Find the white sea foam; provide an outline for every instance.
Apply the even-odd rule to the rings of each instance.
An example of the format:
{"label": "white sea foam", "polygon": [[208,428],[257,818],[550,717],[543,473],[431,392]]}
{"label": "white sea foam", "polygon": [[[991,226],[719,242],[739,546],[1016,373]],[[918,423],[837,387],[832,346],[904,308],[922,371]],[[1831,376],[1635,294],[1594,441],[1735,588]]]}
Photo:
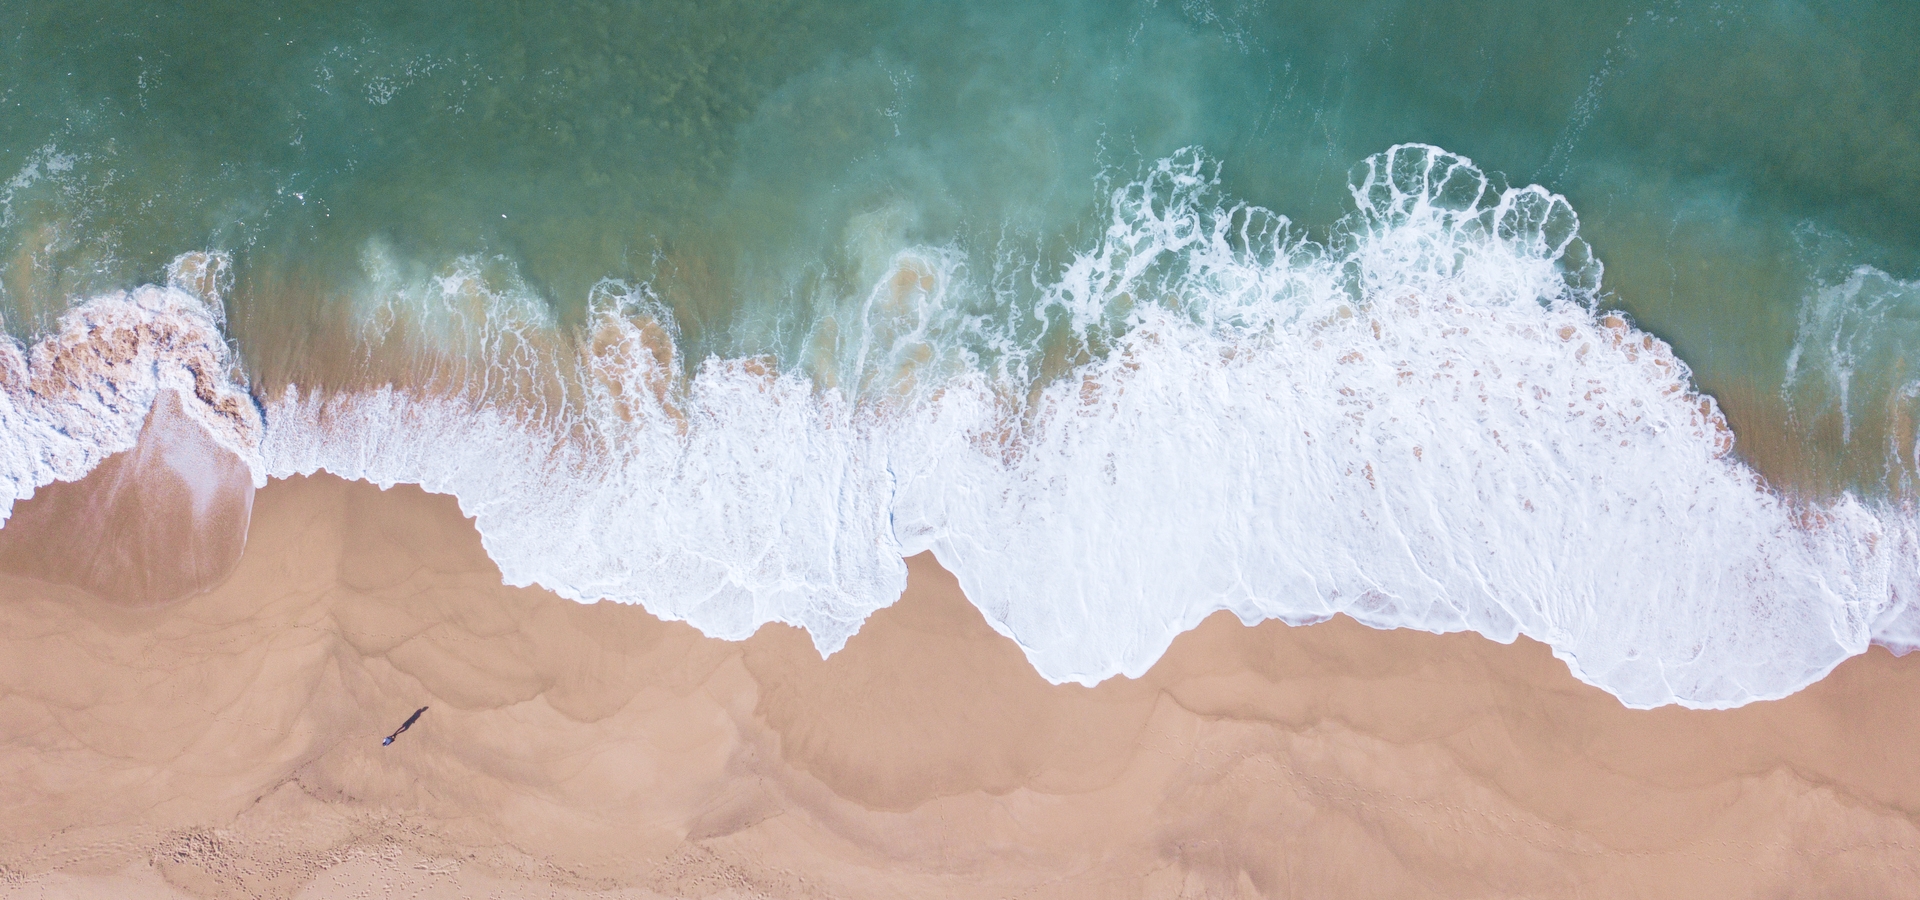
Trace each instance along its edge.
{"label": "white sea foam", "polygon": [[218,284],[225,263],[216,256],[195,253],[174,261],[170,283],[90,299],[62,315],[54,332],[28,347],[0,335],[0,522],[10,514],[14,503],[50,482],[77,480],[108,455],[132,448],[157,396],[164,390],[179,391],[186,413],[222,446],[250,464],[257,486],[267,479],[258,447],[263,427],[259,412],[240,382],[219,323],[219,297],[210,290]]}
{"label": "white sea foam", "polygon": [[1920,642],[1914,516],[1847,498],[1814,509],[1786,501],[1730,455],[1732,433],[1664,343],[1593,307],[1600,276],[1564,200],[1539,188],[1506,189],[1457,156],[1409,145],[1366,161],[1354,178],[1355,213],[1317,243],[1271,212],[1219,203],[1205,160],[1181,153],[1113,194],[1107,231],[1047,283],[1038,309],[1105,353],[1033,392],[1001,375],[956,366],[941,306],[969,289],[955,253],[908,247],[859,308],[864,337],[847,341],[830,383],[751,360],[710,360],[683,376],[669,316],[640,289],[602,285],[562,413],[399,389],[321,397],[292,389],[268,406],[257,461],[277,478],[321,469],[386,485],[405,481],[457,496],[510,583],[543,585],[571,598],[631,601],[720,637],[739,638],[774,620],[804,627],[831,653],[904,586],[902,556],[931,548],[996,628],[1016,640],[1045,678],[1086,683],[1147,670],[1174,638],[1215,610],[1304,624],[1345,612],[1369,624],[1544,640],[1582,678],[1634,705],[1728,706],[1796,691],[1876,639],[1905,650]]}
{"label": "white sea foam", "polygon": [[387,391],[326,400],[291,394],[270,407],[266,458],[275,477],[324,470],[380,484],[412,483],[455,496],[478,523],[486,546],[509,583],[541,585],[573,599],[636,601],[663,618],[689,621],[709,635],[739,640],[772,620],[805,626],[823,653],[839,649],[871,611],[891,602],[906,585],[900,547],[889,527],[890,478],[886,464],[885,431],[857,423],[848,404],[816,395],[803,377],[759,375],[743,363],[713,363],[701,369],[684,410],[668,414],[648,396],[637,404],[653,414],[598,422],[590,440],[566,440],[514,416]]}
{"label": "white sea foam", "polygon": [[[1372,160],[1354,187],[1360,210],[1331,250],[1276,239],[1266,262],[1233,241],[1234,213],[1172,195],[1161,214],[1126,213],[1073,270],[1093,271],[1096,290],[1062,290],[1083,308],[1127,292],[1171,293],[1198,313],[1140,306],[1117,352],[1045,392],[1013,458],[953,448],[908,469],[894,512],[909,549],[931,546],[997,628],[1017,639],[1046,678],[1087,682],[1146,670],[1176,635],[1222,607],[1247,620],[1315,621],[1343,611],[1372,626],[1475,631],[1503,641],[1523,633],[1550,644],[1578,676],[1635,705],[1725,706],[1792,692],[1867,646],[1877,620],[1891,635],[1913,592],[1916,544],[1910,515],[1878,514],[1850,498],[1817,511],[1792,507],[1729,455],[1731,436],[1711,399],[1690,393],[1688,372],[1661,342],[1584,305],[1598,274],[1585,264],[1565,202],[1537,188],[1496,190],[1459,158],[1409,146]],[[1152,281],[1142,256],[1178,256],[1172,276]]]}

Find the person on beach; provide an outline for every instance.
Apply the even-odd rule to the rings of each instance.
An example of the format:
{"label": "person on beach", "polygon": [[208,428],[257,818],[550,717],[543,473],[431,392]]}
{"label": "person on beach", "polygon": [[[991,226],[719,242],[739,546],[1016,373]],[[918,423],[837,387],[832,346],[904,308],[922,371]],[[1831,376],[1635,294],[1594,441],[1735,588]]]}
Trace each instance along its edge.
{"label": "person on beach", "polygon": [[382,746],[388,746],[392,744],[397,736],[410,728],[428,708],[424,706],[415,711],[402,725],[391,734],[385,737],[382,742]]}

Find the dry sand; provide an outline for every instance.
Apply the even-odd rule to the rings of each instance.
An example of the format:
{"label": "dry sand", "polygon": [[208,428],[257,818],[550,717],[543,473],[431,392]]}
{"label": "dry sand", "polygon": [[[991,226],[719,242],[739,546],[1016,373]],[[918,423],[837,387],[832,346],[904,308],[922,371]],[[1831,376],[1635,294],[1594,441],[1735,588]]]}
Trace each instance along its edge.
{"label": "dry sand", "polygon": [[[1920,654],[1899,660],[1876,648],[1795,697],[1732,711],[1631,710],[1577,681],[1540,644],[1366,629],[1344,618],[1308,628],[1244,627],[1223,612],[1182,638],[1146,677],[1088,687],[1047,685],[984,621],[930,556],[913,558],[906,595],[824,662],[801,632],[773,626],[741,644],[713,640],[629,606],[575,604],[539,590],[506,587],[452,499],[319,477],[274,483],[254,496],[204,459],[197,494],[139,450],[75,485],[41,492],[1,534],[0,715],[0,897],[1555,897],[1913,897],[1920,888]],[[196,501],[213,538],[158,525]],[[146,579],[123,571],[191,549],[197,561]],[[229,575],[220,529],[247,522],[252,530]],[[431,709],[389,748],[378,740],[420,705]],[[218,580],[212,590],[162,605],[156,596]]]}

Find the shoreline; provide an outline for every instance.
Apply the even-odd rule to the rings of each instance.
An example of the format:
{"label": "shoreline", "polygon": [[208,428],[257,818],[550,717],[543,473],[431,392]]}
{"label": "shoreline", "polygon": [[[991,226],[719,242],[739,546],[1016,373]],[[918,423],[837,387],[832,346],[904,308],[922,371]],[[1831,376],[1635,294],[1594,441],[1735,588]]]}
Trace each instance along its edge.
{"label": "shoreline", "polygon": [[[904,557],[929,549],[957,574],[995,631],[1013,637],[1048,682],[1087,684],[1146,673],[1177,636],[1223,608],[1245,621],[1319,622],[1342,612],[1369,626],[1547,640],[1576,676],[1636,707],[1728,708],[1793,693],[1876,642],[1900,652],[1920,643],[1920,524],[1911,508],[1849,494],[1802,502],[1735,458],[1727,422],[1668,344],[1578,297],[1555,263],[1573,234],[1549,253],[1526,241],[1459,244],[1490,275],[1522,262],[1529,277],[1465,299],[1412,268],[1389,266],[1409,294],[1317,292],[1305,306],[1265,293],[1224,329],[1156,307],[1138,312],[1117,345],[1008,406],[1005,383],[974,374],[921,381],[941,366],[915,354],[877,405],[756,359],[708,360],[690,375],[678,355],[673,314],[635,293],[598,311],[578,357],[529,359],[473,383],[430,364],[432,387],[248,396],[221,340],[218,300],[188,278],[85,301],[62,314],[60,335],[9,356],[0,413],[32,426],[8,446],[14,495],[82,474],[167,408],[207,430],[193,439],[237,458],[252,482],[324,471],[383,485],[409,483],[461,498],[505,580],[577,600],[618,599],[724,639],[744,639],[769,621],[801,626],[829,654],[905,587]],[[1469,160],[1426,145],[1400,145],[1368,159],[1366,184],[1429,200],[1456,176],[1490,184]],[[1453,234],[1463,212],[1366,203],[1392,225],[1357,238],[1349,263],[1421,234]],[[1183,223],[1219,223],[1224,212],[1187,178],[1200,159],[1175,155],[1137,186],[1164,183]],[[883,281],[873,299],[896,326],[928,312],[926,274]],[[111,596],[161,596],[205,573],[134,569]],[[1301,279],[1309,272],[1232,255],[1230,270]],[[518,392],[543,375],[575,401],[551,407]],[[1128,235],[1172,239],[1172,220],[1132,217]],[[1501,191],[1502,205],[1522,194],[1572,215],[1563,198],[1533,186]],[[1397,159],[1442,167],[1446,179],[1401,173]],[[1123,245],[1110,236],[1083,258],[1108,264]],[[237,544],[218,541],[190,558],[230,556]],[[161,516],[134,530],[178,529]]]}
{"label": "shoreline", "polygon": [[[1920,873],[1920,777],[1912,723],[1920,721],[1920,660],[1874,648],[1795,696],[1724,711],[1634,710],[1574,679],[1541,643],[1370,629],[1343,617],[1314,626],[1246,625],[1220,612],[1186,635],[1143,678],[1051,686],[984,620],[929,555],[910,560],[908,591],[824,661],[803,631],[775,624],[735,644],[615,603],[579,604],[538,589],[506,587],[452,498],[315,476],[272,482],[253,498],[252,535],[232,574],[214,590],[161,607],[131,607],[15,575],[0,578],[6,669],[0,673],[0,803],[19,812],[0,825],[0,896],[329,896],[396,884],[443,897],[546,889],[562,896],[1328,896],[1752,896],[1822,884],[1842,896],[1893,896]],[[378,740],[420,705],[431,709],[388,749]]]}
{"label": "shoreline", "polygon": [[[1368,157],[1349,174],[1354,209],[1323,242],[1262,227],[1260,253],[1224,239],[1240,212],[1198,148],[1167,155],[1111,196],[1114,226],[1036,284],[1044,308],[1075,312],[1044,337],[967,313],[943,293],[965,274],[964,259],[895,252],[847,328],[802,357],[684,357],[677,312],[641,283],[596,290],[585,323],[490,318],[497,296],[477,269],[369,319],[355,346],[419,366],[413,375],[355,391],[253,387],[226,341],[217,278],[185,276],[241,264],[214,253],[179,256],[168,284],[84,300],[61,314],[59,339],[6,347],[9,469],[13,496],[84,472],[110,450],[130,448],[156,392],[191,384],[209,405],[186,404],[262,486],[268,478],[326,471],[383,485],[410,483],[462,498],[506,580],[578,600],[619,599],[725,639],[744,639],[769,621],[802,626],[828,654],[905,587],[904,556],[932,549],[997,631],[1014,638],[1048,682],[1087,684],[1146,673],[1177,636],[1224,607],[1244,621],[1318,622],[1342,612],[1370,626],[1546,640],[1577,676],[1635,707],[1727,708],[1793,693],[1876,642],[1901,651],[1920,644],[1920,518],[1891,494],[1800,496],[1741,461],[1725,414],[1669,343],[1599,303],[1600,265],[1579,237],[1570,201],[1538,184],[1517,189],[1436,145],[1404,143]],[[1456,210],[1447,192],[1468,187],[1477,199]]]}

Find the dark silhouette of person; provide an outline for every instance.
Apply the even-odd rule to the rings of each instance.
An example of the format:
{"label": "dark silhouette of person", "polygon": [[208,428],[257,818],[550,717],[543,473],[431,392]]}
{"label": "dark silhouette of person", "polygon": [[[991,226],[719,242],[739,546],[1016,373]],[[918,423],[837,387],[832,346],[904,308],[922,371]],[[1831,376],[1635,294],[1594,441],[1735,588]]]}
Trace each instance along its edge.
{"label": "dark silhouette of person", "polygon": [[424,706],[414,712],[398,729],[388,736],[383,739],[382,745],[387,746],[392,744],[398,735],[408,730],[421,716],[428,708]]}

